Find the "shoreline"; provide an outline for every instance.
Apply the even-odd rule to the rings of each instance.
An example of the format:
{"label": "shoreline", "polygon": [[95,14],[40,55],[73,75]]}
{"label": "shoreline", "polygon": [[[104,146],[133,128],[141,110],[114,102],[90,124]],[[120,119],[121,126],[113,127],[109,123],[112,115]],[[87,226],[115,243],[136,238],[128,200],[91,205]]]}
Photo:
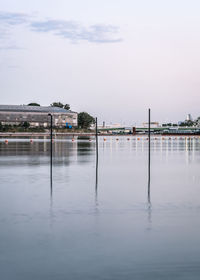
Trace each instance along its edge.
{"label": "shoreline", "polygon": [[[0,137],[50,137],[50,133],[42,132],[0,132]],[[96,136],[96,134],[94,133],[70,133],[54,132],[53,135],[54,137],[59,136],[66,136],[73,137],[78,136],[85,137]],[[184,137],[193,136],[200,137],[200,135],[198,134],[190,133],[192,134],[151,134],[152,137],[178,137],[176,136]],[[103,134],[98,134],[98,136],[107,136],[118,137],[122,136],[131,137],[137,136],[135,137],[148,137],[148,135],[146,134],[137,134],[139,133],[133,134],[111,134],[101,133]]]}

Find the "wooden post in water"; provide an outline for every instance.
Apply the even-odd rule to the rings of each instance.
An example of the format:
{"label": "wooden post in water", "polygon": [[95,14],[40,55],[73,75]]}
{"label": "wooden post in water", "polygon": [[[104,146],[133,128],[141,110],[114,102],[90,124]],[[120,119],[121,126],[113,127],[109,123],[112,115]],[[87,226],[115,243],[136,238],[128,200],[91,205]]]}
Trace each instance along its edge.
{"label": "wooden post in water", "polygon": [[96,157],[98,161],[98,127],[97,129],[98,126],[97,117],[95,123],[96,121],[96,135],[95,133],[96,139]]}
{"label": "wooden post in water", "polygon": [[96,201],[97,199],[98,183],[98,128],[97,130],[98,126],[97,117],[95,121],[96,125],[96,134],[95,132],[96,140],[96,182],[95,187]]}
{"label": "wooden post in water", "polygon": [[49,113],[48,115],[50,116],[50,185],[51,197],[52,195],[52,164],[53,148],[53,127],[52,129],[53,125],[53,118],[52,114]]}
{"label": "wooden post in water", "polygon": [[150,164],[151,160],[150,162],[151,152],[151,111],[152,110],[148,109],[148,200],[150,203]]}
{"label": "wooden post in water", "polygon": [[96,171],[95,186],[95,200],[97,204],[98,198],[98,159],[96,156]]}

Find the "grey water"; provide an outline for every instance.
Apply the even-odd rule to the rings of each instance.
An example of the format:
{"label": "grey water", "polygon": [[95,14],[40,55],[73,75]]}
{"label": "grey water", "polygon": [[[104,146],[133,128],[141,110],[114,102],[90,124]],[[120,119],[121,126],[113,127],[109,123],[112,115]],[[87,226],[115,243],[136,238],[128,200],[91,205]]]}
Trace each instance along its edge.
{"label": "grey water", "polygon": [[199,279],[200,273],[200,138],[196,137],[185,138],[175,137],[152,137],[151,144],[151,170],[150,195],[148,199],[148,142],[146,137],[119,137],[118,141],[113,137],[99,137],[99,154],[98,167],[96,162],[95,141],[60,138],[56,138],[53,144],[53,159],[52,174],[50,173],[49,140],[41,138],[35,139],[30,144],[30,139],[8,139],[8,145],[1,138],[0,143],[0,273],[2,280],[27,280],[102,279],[108,280],[129,279],[191,279]]}

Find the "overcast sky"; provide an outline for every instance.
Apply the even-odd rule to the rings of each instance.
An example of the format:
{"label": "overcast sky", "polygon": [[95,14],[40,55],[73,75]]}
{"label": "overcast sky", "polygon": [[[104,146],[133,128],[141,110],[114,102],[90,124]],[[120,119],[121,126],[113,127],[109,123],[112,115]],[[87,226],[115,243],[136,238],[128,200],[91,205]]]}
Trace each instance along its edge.
{"label": "overcast sky", "polygon": [[152,119],[159,122],[184,120],[189,112],[194,118],[200,115],[199,105],[200,91],[200,0],[194,0],[87,0],[0,0],[0,76],[1,104],[26,104],[30,102],[37,102],[43,105],[48,105],[54,101],[59,101],[71,104],[71,109],[79,112],[84,110],[106,122],[133,124],[146,121],[148,108],[152,108]]}

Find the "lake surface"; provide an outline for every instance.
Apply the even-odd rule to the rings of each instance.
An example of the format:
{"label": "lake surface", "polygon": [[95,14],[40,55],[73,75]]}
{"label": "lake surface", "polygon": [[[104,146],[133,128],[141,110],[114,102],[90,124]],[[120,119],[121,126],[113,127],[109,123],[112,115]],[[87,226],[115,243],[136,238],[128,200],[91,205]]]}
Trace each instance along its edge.
{"label": "lake surface", "polygon": [[49,139],[33,139],[32,143],[27,139],[8,139],[8,145],[0,138],[0,174],[1,178],[0,191],[0,272],[2,280],[60,280],[69,279],[86,280],[103,279],[107,280],[146,279],[183,279],[187,280],[200,279],[200,138],[196,137],[185,138],[175,137],[152,137],[151,146],[151,168],[150,195],[148,199],[148,142],[146,137],[122,137],[113,137],[99,137],[99,158],[97,167],[96,160],[95,141],[60,138],[55,139],[53,146],[53,155],[52,178],[50,172]]}

